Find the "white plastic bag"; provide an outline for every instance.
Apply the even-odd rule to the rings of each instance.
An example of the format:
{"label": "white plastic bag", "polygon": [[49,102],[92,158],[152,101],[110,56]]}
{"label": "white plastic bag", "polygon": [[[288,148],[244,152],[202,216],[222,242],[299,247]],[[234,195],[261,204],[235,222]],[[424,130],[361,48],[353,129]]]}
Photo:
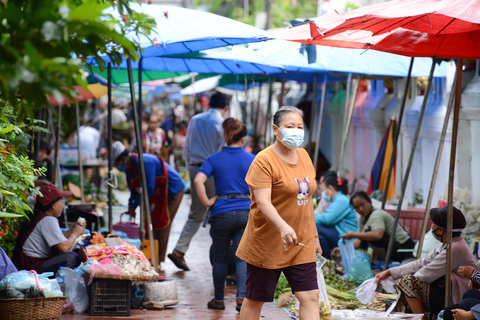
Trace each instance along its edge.
{"label": "white plastic bag", "polygon": [[356,297],[361,303],[365,304],[370,302],[374,300],[375,296],[375,292],[377,287],[377,280],[376,278],[372,278],[365,281],[360,285],[357,291],[356,296]]}
{"label": "white plastic bag", "polygon": [[326,286],[323,273],[322,267],[325,262],[325,260],[321,255],[317,254],[316,267],[317,276],[317,280],[319,291],[319,306],[322,316],[330,315],[332,312],[329,301],[328,295],[326,290]]}
{"label": "white plastic bag", "polygon": [[65,267],[65,293],[73,304],[75,313],[83,313],[87,311],[89,305],[89,301],[85,282],[82,276],[75,273],[73,269]]}
{"label": "white plastic bag", "polygon": [[390,294],[395,294],[397,293],[393,282],[387,279],[388,280],[382,280],[380,284],[385,291]]}

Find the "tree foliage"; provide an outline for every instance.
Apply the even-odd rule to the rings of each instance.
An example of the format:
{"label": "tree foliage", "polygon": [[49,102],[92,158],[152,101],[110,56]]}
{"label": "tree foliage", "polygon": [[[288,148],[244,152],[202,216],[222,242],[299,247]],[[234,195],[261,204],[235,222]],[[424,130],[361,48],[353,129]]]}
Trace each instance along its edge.
{"label": "tree foliage", "polygon": [[19,229],[23,221],[31,215],[32,210],[28,203],[28,196],[33,196],[39,193],[34,186],[34,181],[36,177],[42,174],[41,170],[33,168],[33,163],[27,155],[28,146],[27,143],[31,137],[25,130],[28,125],[28,132],[37,132],[46,130],[37,125],[38,121],[31,121],[27,118],[27,122],[19,125],[15,124],[14,119],[14,109],[9,106],[4,108],[0,114],[0,245],[10,256],[14,248],[15,241]]}
{"label": "tree foliage", "polygon": [[62,94],[72,98],[73,85],[87,85],[81,63],[86,57],[93,57],[104,67],[104,62],[99,56],[106,53],[114,61],[119,62],[123,54],[135,60],[138,56],[139,44],[125,37],[126,32],[134,32],[149,34],[156,21],[146,15],[135,12],[130,9],[126,0],[114,1],[122,15],[121,19],[102,13],[105,8],[113,5],[113,1],[101,0],[0,0],[0,109],[8,104],[14,107],[18,118],[22,119],[26,116],[34,117],[34,112],[46,104],[48,93],[59,99]]}

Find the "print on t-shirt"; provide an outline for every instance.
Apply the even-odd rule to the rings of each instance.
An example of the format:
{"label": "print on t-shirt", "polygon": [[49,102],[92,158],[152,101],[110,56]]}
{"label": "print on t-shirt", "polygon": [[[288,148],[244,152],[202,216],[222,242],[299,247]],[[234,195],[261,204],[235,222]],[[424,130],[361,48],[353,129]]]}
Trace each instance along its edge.
{"label": "print on t-shirt", "polygon": [[300,201],[297,202],[298,206],[306,205],[308,202],[308,200],[301,200],[303,199],[307,199],[310,194],[310,182],[307,176],[304,179],[302,183],[299,179],[298,179],[294,177],[294,180],[298,186],[298,192],[297,197]]}

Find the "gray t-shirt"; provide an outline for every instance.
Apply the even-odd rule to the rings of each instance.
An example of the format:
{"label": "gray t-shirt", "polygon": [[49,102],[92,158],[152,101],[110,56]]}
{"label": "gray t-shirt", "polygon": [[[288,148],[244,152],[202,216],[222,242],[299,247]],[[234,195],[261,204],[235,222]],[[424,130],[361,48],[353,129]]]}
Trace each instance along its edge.
{"label": "gray t-shirt", "polygon": [[40,221],[36,226],[26,241],[23,247],[23,253],[30,257],[41,258],[48,258],[51,252],[51,247],[68,240],[63,234],[60,229],[59,223],[57,218],[52,216],[47,216]]}
{"label": "gray t-shirt", "polygon": [[[393,232],[394,218],[388,213],[383,210],[374,208],[367,221],[365,223],[365,218],[361,217],[359,220],[359,232],[365,232],[374,230],[381,229],[385,230],[386,235],[390,236]],[[403,244],[411,237],[399,223],[396,229],[395,235],[395,239],[399,244]]]}

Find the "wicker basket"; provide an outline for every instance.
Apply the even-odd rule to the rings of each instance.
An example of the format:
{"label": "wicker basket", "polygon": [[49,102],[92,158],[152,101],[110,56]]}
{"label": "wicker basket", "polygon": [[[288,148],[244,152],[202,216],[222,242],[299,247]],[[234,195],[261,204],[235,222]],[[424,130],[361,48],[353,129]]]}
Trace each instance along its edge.
{"label": "wicker basket", "polygon": [[18,299],[0,299],[0,320],[20,320],[29,319],[34,320],[46,319],[51,320],[56,319],[60,319],[65,301],[66,301],[67,296],[61,297],[40,298]]}

